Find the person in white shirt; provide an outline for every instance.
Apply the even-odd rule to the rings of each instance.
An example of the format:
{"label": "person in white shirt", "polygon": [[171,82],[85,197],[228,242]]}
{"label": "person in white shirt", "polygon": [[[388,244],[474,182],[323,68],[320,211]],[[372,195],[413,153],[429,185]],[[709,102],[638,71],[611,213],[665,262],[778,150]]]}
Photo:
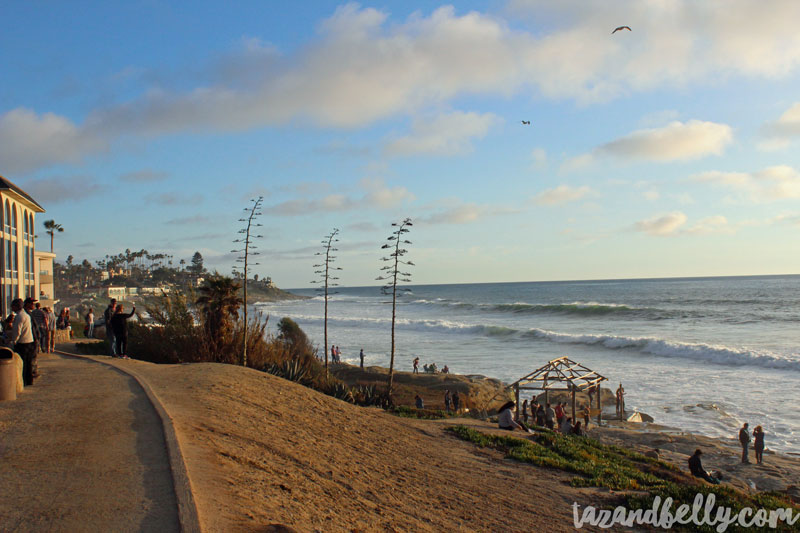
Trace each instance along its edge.
{"label": "person in white shirt", "polygon": [[25,386],[29,386],[33,384],[33,362],[35,355],[35,343],[32,331],[31,318],[27,312],[23,312],[23,301],[19,298],[12,301],[11,306],[16,315],[12,328],[11,339],[10,339],[14,346],[14,350],[19,354],[23,362],[23,382]]}
{"label": "person in white shirt", "polygon": [[512,410],[515,406],[514,401],[509,401],[501,407],[498,416],[498,422],[500,429],[510,430],[519,429],[525,431],[523,427],[514,420]]}

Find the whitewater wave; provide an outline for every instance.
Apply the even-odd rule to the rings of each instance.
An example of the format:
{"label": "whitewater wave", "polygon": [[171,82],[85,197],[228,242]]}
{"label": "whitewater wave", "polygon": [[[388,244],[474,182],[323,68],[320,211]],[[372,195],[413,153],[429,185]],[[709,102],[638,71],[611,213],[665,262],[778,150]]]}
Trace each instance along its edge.
{"label": "whitewater wave", "polygon": [[[399,330],[461,334],[466,334],[513,340],[532,339],[562,344],[597,346],[610,350],[632,349],[648,355],[663,357],[674,357],[729,366],[754,366],[800,372],[800,358],[791,358],[770,352],[735,348],[701,343],[687,343],[652,337],[642,337],[590,334],[569,334],[535,328],[523,330],[497,325],[478,325],[438,319],[415,319],[397,318],[396,325]],[[329,318],[329,323],[347,327],[389,327],[391,318],[362,317],[354,318]],[[323,317],[319,316],[298,315],[293,317],[299,321],[321,323]]]}
{"label": "whitewater wave", "polygon": [[791,359],[765,351],[753,351],[722,346],[699,343],[685,343],[650,337],[634,337],[588,334],[580,335],[566,334],[533,328],[522,334],[523,337],[529,337],[564,344],[577,344],[593,346],[601,346],[608,349],[635,349],[647,354],[663,357],[677,357],[730,366],[756,366],[775,369],[800,371],[800,359]]}
{"label": "whitewater wave", "polygon": [[504,304],[484,303],[472,303],[438,298],[433,300],[427,299],[418,299],[408,303],[429,307],[441,307],[459,310],[475,310],[494,313],[533,314],[554,314],[588,316],[606,316],[610,315],[629,316],[639,316],[643,318],[658,319],[680,316],[685,312],[671,311],[662,309],[633,307],[625,304],[593,302],[545,303],[539,303],[517,302]]}

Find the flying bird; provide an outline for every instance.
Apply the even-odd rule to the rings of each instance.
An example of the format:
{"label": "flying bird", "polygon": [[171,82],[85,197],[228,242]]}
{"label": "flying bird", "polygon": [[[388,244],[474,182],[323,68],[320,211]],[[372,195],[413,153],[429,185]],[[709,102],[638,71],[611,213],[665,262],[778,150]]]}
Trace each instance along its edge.
{"label": "flying bird", "polygon": [[622,26],[618,27],[612,31],[612,34],[616,33],[616,32],[621,30],[626,29],[629,31],[632,31],[630,27],[626,26]]}
{"label": "flying bird", "polygon": [[529,121],[522,120],[521,123],[524,125],[529,125],[532,123]]}

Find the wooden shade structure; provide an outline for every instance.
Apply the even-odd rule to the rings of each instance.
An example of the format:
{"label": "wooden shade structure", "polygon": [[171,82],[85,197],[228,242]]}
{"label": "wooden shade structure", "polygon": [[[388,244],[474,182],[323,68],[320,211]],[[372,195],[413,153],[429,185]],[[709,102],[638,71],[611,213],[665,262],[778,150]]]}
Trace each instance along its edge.
{"label": "wooden shade structure", "polygon": [[567,391],[571,393],[572,420],[576,420],[576,392],[586,392],[596,385],[597,419],[599,425],[601,418],[601,404],[600,383],[607,380],[607,378],[584,366],[564,356],[553,360],[529,374],[518,380],[511,385],[514,389],[516,404],[516,417],[519,418],[520,390],[528,390],[545,392],[545,403],[549,403],[548,391]]}

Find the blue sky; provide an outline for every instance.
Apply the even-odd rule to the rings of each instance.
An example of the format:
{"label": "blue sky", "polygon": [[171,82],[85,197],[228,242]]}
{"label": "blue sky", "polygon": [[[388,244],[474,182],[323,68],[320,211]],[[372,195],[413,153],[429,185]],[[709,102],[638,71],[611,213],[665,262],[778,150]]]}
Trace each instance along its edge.
{"label": "blue sky", "polygon": [[[756,2],[515,0],[451,5],[429,2],[336,3],[212,2],[3,2],[0,17],[10,22],[0,37],[0,173],[33,194],[48,211],[38,221],[53,218],[66,228],[56,239],[56,253],[95,260],[128,248],[173,254],[175,261],[201,251],[208,267],[229,273],[239,216],[251,196],[264,195],[262,254],[257,271],[285,287],[308,286],[320,240],[335,227],[341,229],[339,264],[344,285],[373,284],[380,267],[380,247],[393,222],[411,216],[415,283],[430,283],[794,273],[800,272],[800,46],[800,4],[795,1]],[[633,29],[611,34],[621,24]]]}

